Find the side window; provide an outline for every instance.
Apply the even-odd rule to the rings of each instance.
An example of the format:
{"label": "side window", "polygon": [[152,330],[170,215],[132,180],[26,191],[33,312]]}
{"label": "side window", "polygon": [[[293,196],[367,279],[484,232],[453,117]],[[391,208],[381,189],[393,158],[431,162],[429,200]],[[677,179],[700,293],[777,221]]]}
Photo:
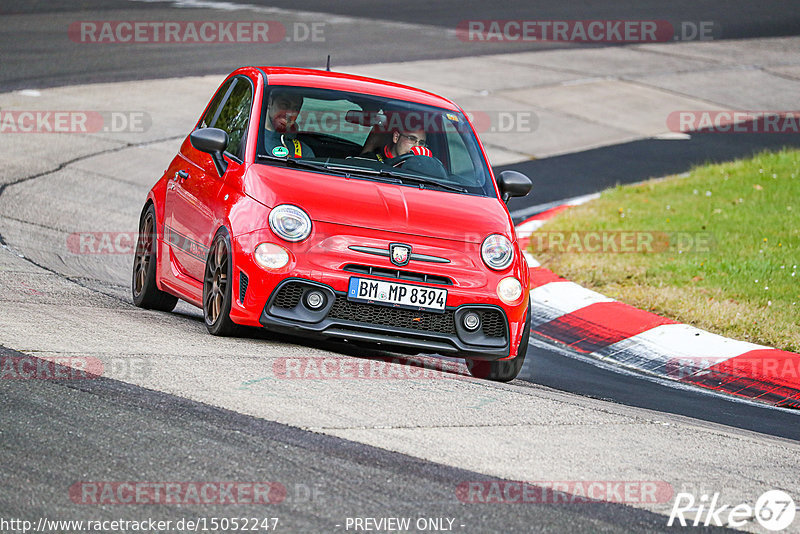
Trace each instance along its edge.
{"label": "side window", "polygon": [[471,156],[460,133],[447,121],[443,121],[449,151],[451,172],[458,175],[469,176],[474,174],[474,168]]}
{"label": "side window", "polygon": [[213,123],[220,105],[230,89],[232,84],[236,79],[231,79],[224,84],[217,92],[207,110],[200,123],[199,128],[203,128],[210,127]]}
{"label": "side window", "polygon": [[243,80],[237,80],[231,92],[229,97],[221,109],[217,117],[213,127],[221,129],[227,132],[229,136],[229,141],[226,151],[233,155],[240,156],[240,150],[242,147],[242,140],[246,133],[249,122],[252,100],[252,91],[249,83]]}

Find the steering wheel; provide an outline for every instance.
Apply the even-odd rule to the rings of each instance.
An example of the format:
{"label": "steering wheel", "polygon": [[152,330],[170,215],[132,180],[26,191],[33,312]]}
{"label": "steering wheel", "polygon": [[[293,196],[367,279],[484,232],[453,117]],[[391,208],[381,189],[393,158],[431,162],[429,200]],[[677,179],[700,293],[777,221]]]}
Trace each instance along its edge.
{"label": "steering wheel", "polygon": [[407,161],[416,155],[410,152],[406,153],[391,159],[390,165],[393,167],[398,167],[403,165]]}
{"label": "steering wheel", "polygon": [[433,177],[447,180],[449,176],[442,162],[437,158],[432,156],[416,155],[412,153],[407,153],[392,159],[390,164],[394,167],[398,167],[402,165],[403,170],[410,171]]}

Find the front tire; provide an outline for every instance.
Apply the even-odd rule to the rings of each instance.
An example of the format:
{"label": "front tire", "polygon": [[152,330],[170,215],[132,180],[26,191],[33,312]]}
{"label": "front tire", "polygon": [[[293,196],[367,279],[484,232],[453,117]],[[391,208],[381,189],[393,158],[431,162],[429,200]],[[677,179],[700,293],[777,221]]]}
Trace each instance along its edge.
{"label": "front tire", "polygon": [[140,220],[139,233],[134,260],[131,285],[133,301],[137,307],[168,312],[173,310],[179,298],[158,289],[156,279],[157,259],[156,242],[156,218],[154,206],[150,204]]}
{"label": "front tire", "polygon": [[218,336],[229,336],[235,334],[239,328],[230,318],[230,312],[232,300],[232,261],[230,240],[226,231],[222,228],[215,237],[210,248],[204,273],[203,298],[203,312],[207,329],[210,334]]}
{"label": "front tire", "polygon": [[531,309],[529,304],[527,312],[523,335],[519,347],[517,356],[510,360],[485,361],[466,359],[466,364],[470,373],[473,377],[478,378],[501,382],[508,382],[516,378],[520,372],[524,363],[529,341],[531,321]]}

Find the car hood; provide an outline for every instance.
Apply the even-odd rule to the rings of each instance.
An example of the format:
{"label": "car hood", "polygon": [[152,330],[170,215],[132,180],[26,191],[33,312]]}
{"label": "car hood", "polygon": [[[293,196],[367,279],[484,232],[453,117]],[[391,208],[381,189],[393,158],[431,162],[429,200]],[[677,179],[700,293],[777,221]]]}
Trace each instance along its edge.
{"label": "car hood", "polygon": [[251,165],[244,182],[245,194],[268,207],[289,203],[304,209],[313,221],[332,223],[421,236],[479,243],[490,233],[501,233],[511,237],[513,225],[500,199],[374,181],[369,179],[353,178],[268,165]]}

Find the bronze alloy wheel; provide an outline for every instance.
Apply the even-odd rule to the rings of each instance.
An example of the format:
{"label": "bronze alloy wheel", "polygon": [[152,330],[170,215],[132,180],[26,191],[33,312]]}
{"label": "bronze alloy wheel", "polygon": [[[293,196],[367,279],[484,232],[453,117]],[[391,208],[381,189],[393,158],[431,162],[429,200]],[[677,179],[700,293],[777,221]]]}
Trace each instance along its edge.
{"label": "bronze alloy wheel", "polygon": [[153,206],[149,205],[141,218],[132,272],[132,280],[131,287],[134,304],[139,307],[163,311],[171,311],[177,303],[179,298],[158,289],[156,279],[157,260],[156,239],[156,218]]}
{"label": "bronze alloy wheel", "polygon": [[205,296],[206,321],[211,324],[216,323],[222,311],[223,304],[229,281],[228,272],[228,252],[224,239],[217,239],[206,266],[205,281],[209,286],[209,290]]}
{"label": "bronze alloy wheel", "polygon": [[144,220],[138,237],[134,265],[133,289],[134,295],[138,295],[143,292],[146,282],[148,273],[151,266],[151,262],[153,247],[153,239],[152,237],[155,226],[152,214],[148,212]]}
{"label": "bronze alloy wheel", "polygon": [[234,334],[239,328],[229,317],[232,299],[232,265],[229,240],[226,232],[222,229],[215,237],[210,248],[206,263],[203,288],[203,309],[206,326],[209,332],[213,335],[225,336]]}

